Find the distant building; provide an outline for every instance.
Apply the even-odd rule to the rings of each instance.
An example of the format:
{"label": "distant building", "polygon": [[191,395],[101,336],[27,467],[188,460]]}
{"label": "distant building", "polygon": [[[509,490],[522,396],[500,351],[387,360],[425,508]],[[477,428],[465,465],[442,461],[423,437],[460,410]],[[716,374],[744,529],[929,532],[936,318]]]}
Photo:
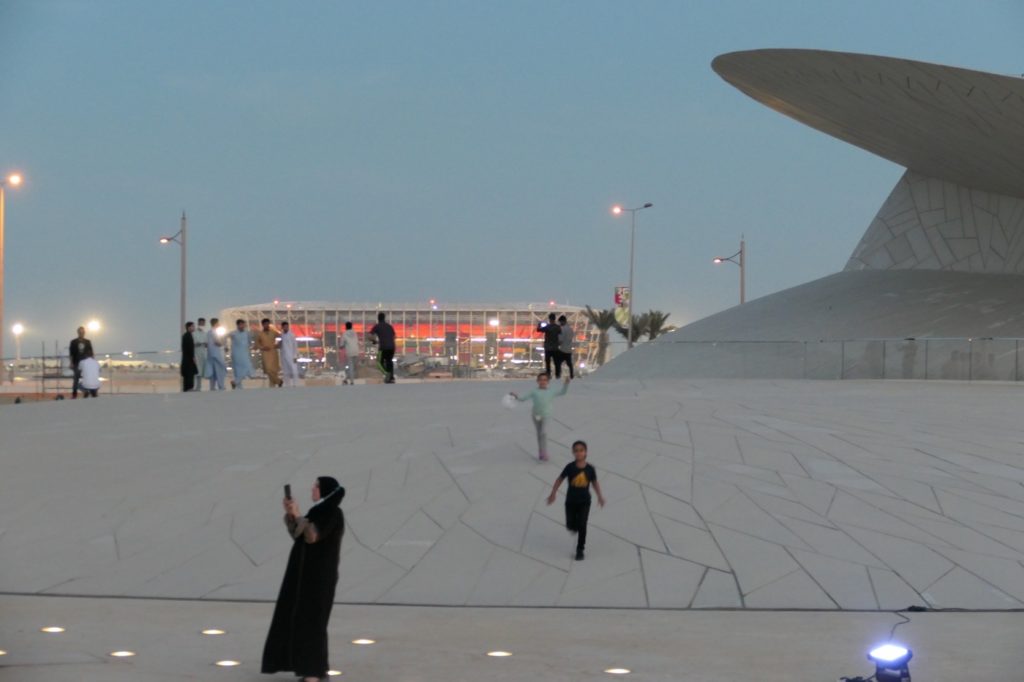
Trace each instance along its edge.
{"label": "distant building", "polygon": [[539,322],[546,321],[549,313],[565,314],[576,333],[577,352],[573,355],[577,367],[589,368],[596,357],[599,331],[591,325],[583,307],[542,303],[443,303],[430,301],[413,303],[370,303],[281,301],[228,308],[220,312],[222,323],[230,329],[235,319],[245,319],[253,329],[259,329],[261,319],[268,318],[276,325],[288,321],[299,342],[301,360],[334,370],[338,369],[338,350],[346,321],[351,321],[366,355],[374,358],[375,348],[366,342],[369,331],[376,322],[378,313],[384,312],[396,331],[396,361],[400,367],[415,367],[415,374],[432,369],[455,376],[469,376],[483,370],[529,373],[543,367],[542,335],[535,330]]}

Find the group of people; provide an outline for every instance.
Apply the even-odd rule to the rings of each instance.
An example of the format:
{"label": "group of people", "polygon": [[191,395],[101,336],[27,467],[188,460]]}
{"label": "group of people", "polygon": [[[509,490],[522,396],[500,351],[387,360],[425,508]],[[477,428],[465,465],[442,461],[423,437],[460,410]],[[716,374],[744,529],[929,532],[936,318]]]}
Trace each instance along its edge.
{"label": "group of people", "polygon": [[550,378],[552,371],[552,361],[555,365],[555,378],[561,378],[561,367],[563,362],[567,365],[570,378],[574,378],[574,371],[572,355],[575,341],[575,331],[569,324],[565,315],[558,316],[556,321],[556,313],[552,312],[548,316],[547,321],[540,321],[536,330],[544,335],[543,347],[544,351],[546,373]]}
{"label": "group of people", "polygon": [[[254,334],[249,331],[245,319],[236,319],[235,330],[228,333],[220,326],[218,318],[211,318],[208,331],[205,318],[198,318],[198,326],[191,321],[187,322],[181,340],[181,359],[182,391],[201,391],[203,378],[209,379],[209,390],[224,390],[227,377],[226,348],[230,348],[232,374],[231,389],[243,389],[245,380],[255,377],[251,356],[253,348],[260,353],[263,371],[272,387],[297,386],[300,377],[298,341],[288,322],[281,322],[278,330],[268,318],[261,319],[261,330]],[[380,350],[379,361],[386,383],[394,383],[395,332],[382,313],[378,315],[378,323],[369,331],[377,340]],[[354,330],[352,322],[348,321],[339,343],[346,355],[344,384],[354,385],[360,351],[358,335]]]}
{"label": "group of people", "polygon": [[86,331],[84,327],[78,327],[76,338],[72,339],[69,345],[69,358],[73,375],[72,394],[72,399],[77,399],[80,389],[84,398],[97,397],[100,387],[100,365],[95,358],[91,340],[85,337]]}
{"label": "group of people", "polygon": [[255,377],[250,353],[254,347],[260,352],[264,370],[272,387],[297,386],[299,377],[297,340],[288,322],[282,322],[280,330],[272,328],[270,319],[261,320],[261,330],[254,335],[248,330],[246,320],[236,319],[236,329],[229,333],[219,325],[219,318],[210,318],[210,328],[206,329],[206,318],[198,318],[198,324],[188,321],[181,339],[181,370],[183,391],[202,391],[202,379],[208,379],[210,391],[224,390],[227,377],[227,363],[226,350],[229,346],[233,376],[230,382],[232,389],[243,389],[245,380]]}

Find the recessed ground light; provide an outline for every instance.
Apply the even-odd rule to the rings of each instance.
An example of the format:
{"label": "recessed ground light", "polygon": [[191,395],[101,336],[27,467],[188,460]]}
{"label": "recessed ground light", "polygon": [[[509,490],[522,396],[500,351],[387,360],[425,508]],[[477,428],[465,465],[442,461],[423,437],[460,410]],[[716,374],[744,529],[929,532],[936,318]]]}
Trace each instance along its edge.
{"label": "recessed ground light", "polygon": [[221,635],[226,633],[226,631],[222,629],[214,628],[206,629],[201,631],[202,634],[207,635]]}
{"label": "recessed ground light", "polygon": [[327,675],[330,676],[339,676],[343,674],[342,671],[336,670],[328,670]]}
{"label": "recessed ground light", "polygon": [[604,670],[605,673],[619,675],[628,674],[631,672],[629,669],[621,668],[611,668]]}
{"label": "recessed ground light", "polygon": [[135,652],[124,650],[110,652],[110,656],[115,657],[122,658],[135,656]]}
{"label": "recessed ground light", "polygon": [[222,667],[232,667],[240,665],[240,661],[234,660],[222,660],[216,662],[215,665]]}
{"label": "recessed ground light", "polygon": [[491,651],[487,652],[487,656],[494,657],[508,657],[512,655],[511,652],[503,651]]}
{"label": "recessed ground light", "polygon": [[8,653],[4,650],[0,650],[0,656],[3,656],[7,654]]}
{"label": "recessed ground light", "polygon": [[48,633],[60,633],[65,632],[65,628],[57,626],[48,626],[40,629],[41,632]]}
{"label": "recessed ground light", "polygon": [[374,644],[375,640],[371,639],[367,639],[363,638],[364,639],[356,639],[352,641],[353,644],[360,645],[367,645]]}

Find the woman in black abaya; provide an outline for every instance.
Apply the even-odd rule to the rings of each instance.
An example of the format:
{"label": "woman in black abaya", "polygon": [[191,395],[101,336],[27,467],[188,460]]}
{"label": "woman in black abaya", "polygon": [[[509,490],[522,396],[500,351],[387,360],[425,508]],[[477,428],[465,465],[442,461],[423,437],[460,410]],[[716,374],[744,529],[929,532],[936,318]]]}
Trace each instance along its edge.
{"label": "woman in black abaya", "polygon": [[284,499],[285,524],[294,541],[263,653],[262,673],[291,671],[308,682],[325,678],[329,669],[327,627],[336,588],[341,541],[344,530],[344,517],[339,505],[345,494],[344,488],[332,477],[318,477],[312,488],[312,498],[315,503],[303,518],[294,499]]}

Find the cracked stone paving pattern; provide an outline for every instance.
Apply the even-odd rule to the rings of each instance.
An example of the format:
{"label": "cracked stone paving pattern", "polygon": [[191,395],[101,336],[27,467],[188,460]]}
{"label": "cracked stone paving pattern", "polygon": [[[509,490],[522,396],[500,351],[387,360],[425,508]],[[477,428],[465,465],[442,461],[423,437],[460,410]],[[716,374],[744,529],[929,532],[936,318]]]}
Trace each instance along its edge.
{"label": "cracked stone paving pattern", "polygon": [[[531,382],[460,382],[102,398],[98,401],[27,404],[0,409],[0,593],[264,600],[275,598],[291,543],[281,525],[280,486],[289,481],[306,509],[308,486],[318,474],[334,475],[346,486],[346,520],[337,601],[346,603],[684,608],[899,609],[915,604],[937,608],[999,609],[1024,607],[1024,483],[1017,386],[902,382],[634,381],[607,382],[588,377],[557,401],[549,435],[553,462],[539,464],[527,406],[504,410],[499,399]],[[586,561],[573,562],[574,539],[564,529],[562,500],[548,507],[544,499],[577,437],[586,440],[609,504],[592,508]]]}

